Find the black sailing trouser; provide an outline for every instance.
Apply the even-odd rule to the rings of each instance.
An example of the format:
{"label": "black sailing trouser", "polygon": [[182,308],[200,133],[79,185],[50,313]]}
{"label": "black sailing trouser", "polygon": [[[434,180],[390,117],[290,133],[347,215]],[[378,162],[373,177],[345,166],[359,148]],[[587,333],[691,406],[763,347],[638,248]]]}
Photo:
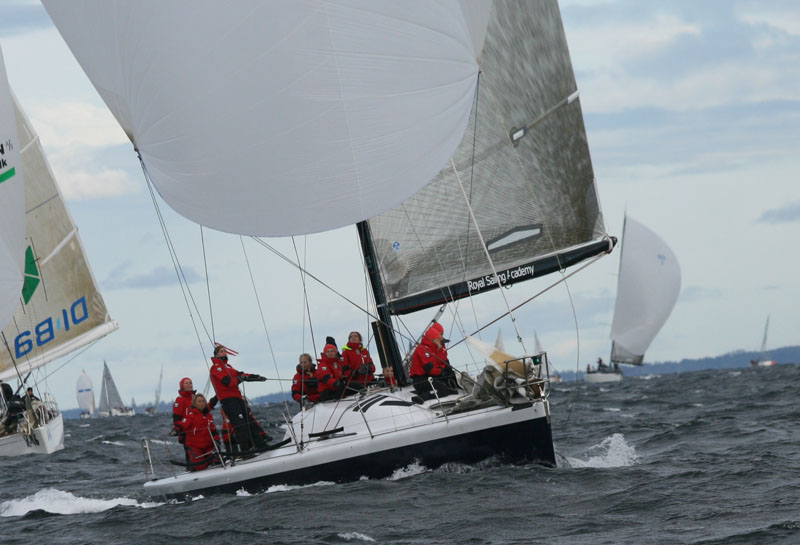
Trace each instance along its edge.
{"label": "black sailing trouser", "polygon": [[266,447],[266,443],[259,432],[260,428],[257,423],[250,415],[250,413],[243,399],[239,398],[227,398],[221,400],[222,407],[226,415],[233,425],[236,440],[242,452],[250,450],[254,447],[258,449],[262,449]]}

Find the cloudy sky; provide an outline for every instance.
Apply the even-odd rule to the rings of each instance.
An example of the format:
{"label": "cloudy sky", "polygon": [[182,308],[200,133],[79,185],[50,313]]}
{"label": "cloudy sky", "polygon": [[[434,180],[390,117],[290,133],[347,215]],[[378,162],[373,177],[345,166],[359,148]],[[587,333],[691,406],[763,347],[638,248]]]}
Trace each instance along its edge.
{"label": "cloudy sky", "polygon": [[[560,5],[578,83],[607,232],[620,236],[625,211],[665,238],[680,260],[683,276],[681,295],[671,317],[646,354],[649,363],[759,348],[766,316],[771,315],[769,347],[800,344],[799,282],[800,190],[800,7],[795,2],[720,0],[663,2],[564,0]],[[123,397],[145,403],[152,399],[160,367],[164,366],[164,398],[173,397],[179,377],[188,375],[201,385],[207,373],[204,355],[209,343],[205,329],[243,354],[235,363],[240,369],[290,379],[298,353],[313,350],[298,272],[251,241],[243,242],[258,292],[256,299],[239,237],[204,231],[212,316],[199,229],[161,205],[198,309],[187,310],[138,162],[128,142],[38,3],[5,1],[0,9],[0,38],[10,83],[40,136],[76,223],[109,309],[121,328],[64,366],[65,360],[49,366],[48,385],[64,408],[75,407],[74,383],[83,368],[99,383],[103,359],[109,363]],[[567,371],[608,353],[619,253],[615,252],[569,281],[575,315],[564,286],[547,292],[517,317],[528,348],[535,329],[557,368]],[[361,305],[366,296],[354,229],[294,239],[299,254],[310,270]],[[309,283],[309,307],[317,349],[327,333],[342,341],[350,329],[368,330],[364,315],[325,289]],[[524,300],[549,282],[532,281],[508,290],[512,302]],[[279,391],[278,381],[251,386],[250,395]],[[288,256],[296,255],[292,239],[269,241]],[[406,324],[416,334],[431,314],[407,319]],[[513,326],[505,321],[499,325],[512,352]],[[482,310],[490,314],[504,305],[486,301]]]}

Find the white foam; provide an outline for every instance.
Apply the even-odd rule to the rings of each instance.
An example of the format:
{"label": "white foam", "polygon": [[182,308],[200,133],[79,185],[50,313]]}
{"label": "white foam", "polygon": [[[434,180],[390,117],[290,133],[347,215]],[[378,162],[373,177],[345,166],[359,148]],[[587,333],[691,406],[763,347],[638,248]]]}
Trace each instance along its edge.
{"label": "white foam", "polygon": [[738,376],[742,374],[742,372],[740,371],[733,371],[728,374],[731,376]]}
{"label": "white foam", "polygon": [[392,480],[390,481],[398,480],[416,475],[423,473],[427,471],[426,467],[415,462],[405,467],[395,470],[391,476],[387,477],[387,480]]}
{"label": "white foam", "polygon": [[252,494],[243,488],[240,489],[236,491],[236,493],[237,496],[244,497],[251,496]]}
{"label": "white foam", "polygon": [[602,440],[600,444],[590,447],[586,452],[591,455],[587,460],[583,460],[576,458],[566,458],[571,467],[586,467],[601,468],[622,467],[634,465],[638,460],[635,448],[626,442],[623,435],[619,433],[616,433]]}
{"label": "white foam", "polygon": [[347,541],[357,540],[361,541],[370,542],[375,542],[375,539],[367,535],[357,532],[347,532],[345,533],[338,533],[337,536]]}
{"label": "white foam", "polygon": [[23,516],[30,512],[39,510],[51,513],[64,515],[103,512],[118,506],[123,506],[145,508],[151,508],[164,504],[151,502],[141,503],[131,498],[98,499],[76,496],[71,493],[51,488],[46,488],[33,495],[24,498],[5,501],[0,504],[0,517],[12,517]]}
{"label": "white foam", "polygon": [[319,481],[313,484],[303,485],[274,485],[268,488],[265,493],[281,492],[288,491],[310,487],[319,486],[327,486],[334,485],[334,482],[326,481]]}
{"label": "white foam", "polygon": [[122,442],[116,441],[111,441],[103,440],[101,443],[103,444],[119,446],[124,446],[126,445]]}
{"label": "white foam", "polygon": [[619,412],[622,410],[619,408],[611,407],[607,407],[602,409],[605,411],[610,412]]}

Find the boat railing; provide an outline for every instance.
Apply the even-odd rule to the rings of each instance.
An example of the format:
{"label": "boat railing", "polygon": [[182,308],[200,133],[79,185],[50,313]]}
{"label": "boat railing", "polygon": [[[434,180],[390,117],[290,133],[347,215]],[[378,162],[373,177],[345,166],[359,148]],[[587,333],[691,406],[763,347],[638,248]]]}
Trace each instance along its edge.
{"label": "boat railing", "polygon": [[504,388],[510,395],[514,395],[514,389],[518,393],[521,387],[529,400],[545,400],[549,398],[550,388],[550,381],[549,366],[546,352],[542,351],[536,354],[523,356],[503,361],[502,366],[503,372]]}

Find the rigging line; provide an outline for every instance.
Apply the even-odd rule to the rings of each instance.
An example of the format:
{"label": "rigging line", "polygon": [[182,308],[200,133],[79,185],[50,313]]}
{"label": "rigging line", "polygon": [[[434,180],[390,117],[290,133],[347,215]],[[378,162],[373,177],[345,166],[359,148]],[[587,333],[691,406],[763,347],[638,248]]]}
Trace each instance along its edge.
{"label": "rigging line", "polygon": [[[459,186],[466,202],[472,219],[476,227],[476,231],[487,259],[490,265],[496,281],[498,288],[502,288],[501,282],[484,240],[470,203],[462,183],[455,166],[454,162],[451,157],[450,163],[459,182]],[[518,340],[522,346],[524,352],[527,352],[525,345],[520,332],[517,326],[516,319],[505,295],[501,289],[500,291],[508,310],[508,314],[516,331]]]}
{"label": "rigging line", "polygon": [[8,352],[17,375],[19,382],[20,380],[20,385],[23,385],[24,381],[18,366],[16,360],[13,355],[9,345],[4,331],[0,331],[0,335],[2,335],[3,342]]}
{"label": "rigging line", "polygon": [[[185,302],[196,335],[203,359],[208,370],[209,367],[208,359],[206,356],[196,323],[187,296],[187,290],[196,310],[197,306],[185,278],[185,274],[181,279],[183,272],[179,262],[174,248],[171,242],[165,221],[158,205],[150,178],[145,165],[138,151],[136,149],[144,174],[145,178],[162,232],[165,238],[167,247]],[[199,314],[198,310],[198,317],[208,337],[208,332]],[[209,337],[210,343],[214,341]],[[185,290],[183,282],[186,282]]]}
{"label": "rigging line", "polygon": [[[515,311],[551,289],[565,281],[569,278],[593,264],[598,260],[603,257],[603,254],[599,254],[588,260],[579,268],[558,280],[511,309],[509,311]],[[481,328],[469,335],[473,335],[495,323],[509,314],[508,312],[502,314]],[[451,344],[449,349],[453,348],[467,339],[463,338]]]}
{"label": "rigging line", "polygon": [[[261,319],[267,340],[270,353],[272,357],[276,372],[276,376],[280,377],[280,373],[278,369],[277,362],[265,320],[264,315],[258,294],[249,260],[244,243],[243,237],[239,234],[240,241],[250,277]],[[289,411],[288,402],[284,393],[282,385],[279,380],[281,396],[283,398],[286,410]]]}
{"label": "rigging line", "polygon": [[205,272],[208,301],[210,318],[212,335],[212,344],[216,339],[213,315],[213,308],[211,299],[210,288],[210,283],[207,264],[205,243],[204,242],[203,226],[200,224],[201,244],[203,253],[204,269]]}
{"label": "rigging line", "polygon": [[[311,278],[359,310],[367,314],[372,318],[380,323],[384,323],[379,317],[373,314],[340,292],[336,290],[296,263],[295,263],[275,248],[259,238],[251,235],[252,239],[270,251],[290,265],[303,271],[305,275]],[[411,339],[407,337],[401,332],[393,327],[393,323],[385,324],[395,333],[404,338]]]}
{"label": "rigging line", "polygon": [[[304,314],[304,323],[305,321],[305,313],[308,317],[308,323],[311,336],[312,348],[312,353],[316,354],[317,352],[310,309],[305,278],[306,273],[305,271],[305,267],[301,267],[299,272],[300,272],[301,281],[303,288],[304,306],[303,310]],[[297,248],[294,236],[292,236],[292,242],[298,263],[300,262]],[[306,238],[304,248],[304,260],[307,256],[307,240]],[[303,325],[303,332],[304,330],[305,322]]]}
{"label": "rigging line", "polygon": [[[570,301],[575,326],[576,342],[576,364],[575,381],[577,386],[578,376],[580,368],[580,337],[576,311],[573,298],[567,282],[565,280],[564,284]],[[560,429],[565,429],[570,421],[570,419],[574,406],[577,393],[577,387],[575,388],[573,388],[568,411],[567,416]]]}
{"label": "rigging line", "polygon": [[42,377],[42,380],[46,380],[72,361],[89,349],[101,339],[97,339],[86,345],[82,350],[81,350],[72,356],[72,357],[56,368]]}
{"label": "rigging line", "polygon": [[[479,96],[481,76],[482,71],[479,70],[476,84],[475,111],[473,133],[473,141],[470,168],[470,184],[469,201],[471,204],[472,193],[474,186],[475,152],[476,150],[478,125],[478,114]],[[470,222],[468,216],[466,219],[466,235],[465,250],[468,250],[469,246]],[[479,325],[476,308],[473,300],[469,296],[470,304],[472,309],[475,322],[475,327],[479,327]],[[466,283],[467,279],[467,264],[465,259],[464,264],[464,274],[463,278]],[[467,281],[468,292],[471,294],[471,289]],[[471,354],[471,350],[467,351]],[[458,306],[457,303],[456,310]]]}

